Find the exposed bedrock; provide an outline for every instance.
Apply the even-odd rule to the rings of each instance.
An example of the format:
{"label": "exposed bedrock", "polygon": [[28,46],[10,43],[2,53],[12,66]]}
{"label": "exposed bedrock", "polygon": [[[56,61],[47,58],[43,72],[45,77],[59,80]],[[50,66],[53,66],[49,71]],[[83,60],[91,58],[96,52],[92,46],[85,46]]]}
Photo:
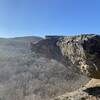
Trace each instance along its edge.
{"label": "exposed bedrock", "polygon": [[[98,35],[90,34],[92,35],[88,35],[72,36],[71,37],[65,36],[67,37],[61,36],[62,37],[58,36],[48,36],[44,39],[35,44],[32,45],[34,45],[32,49],[39,53],[44,54],[47,56],[45,57],[53,58],[57,60],[62,62],[63,63],[68,62],[68,58],[72,64],[73,62],[73,65],[77,66],[81,71],[89,77],[93,78],[100,79],[100,36]],[[41,44],[43,45],[41,48]]]}
{"label": "exposed bedrock", "polygon": [[84,73],[89,77],[93,78],[100,79],[100,36],[98,35],[80,35],[82,36],[68,37],[64,37],[60,39],[57,43],[57,44],[59,47],[63,55],[64,56],[69,58],[73,64],[77,65],[83,73]]}

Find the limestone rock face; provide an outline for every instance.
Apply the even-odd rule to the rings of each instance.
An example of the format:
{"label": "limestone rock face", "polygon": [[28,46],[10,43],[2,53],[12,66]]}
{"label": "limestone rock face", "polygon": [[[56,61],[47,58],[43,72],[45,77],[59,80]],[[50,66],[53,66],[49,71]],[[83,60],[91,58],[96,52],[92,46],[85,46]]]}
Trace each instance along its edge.
{"label": "limestone rock face", "polygon": [[[39,52],[44,55],[46,55],[46,57],[53,58],[64,63],[68,61],[68,58],[72,64],[73,62],[73,65],[77,66],[81,71],[81,72],[85,73],[88,77],[99,79],[100,79],[100,36],[98,35],[81,35],[79,36],[70,36],[72,37],[64,36],[46,36],[46,38],[41,41],[40,41],[32,46],[34,47],[33,50],[39,53]],[[42,45],[44,46],[41,46]]]}
{"label": "limestone rock face", "polygon": [[68,57],[71,61],[71,62],[79,67],[83,73],[84,73],[89,77],[93,78],[100,79],[100,36],[96,35],[83,35],[79,36],[69,37],[64,37],[60,38],[58,42],[57,43],[57,44],[59,47],[61,51],[63,56],[66,57]]}
{"label": "limestone rock face", "polygon": [[[65,67],[71,69],[71,72],[75,71],[75,72],[79,69],[80,69],[79,72],[82,72],[88,76],[89,77],[94,79],[89,82],[89,83],[77,90],[73,92],[67,93],[61,96],[54,98],[50,100],[100,100],[100,36],[98,35],[82,35],[78,36],[64,37],[56,36],[46,36],[46,38],[42,40],[35,44],[32,45],[34,45],[32,49],[37,53],[43,54],[44,55],[49,58],[54,59],[62,63],[64,63]],[[82,73],[78,74],[79,75]],[[75,86],[76,88],[76,85]]]}

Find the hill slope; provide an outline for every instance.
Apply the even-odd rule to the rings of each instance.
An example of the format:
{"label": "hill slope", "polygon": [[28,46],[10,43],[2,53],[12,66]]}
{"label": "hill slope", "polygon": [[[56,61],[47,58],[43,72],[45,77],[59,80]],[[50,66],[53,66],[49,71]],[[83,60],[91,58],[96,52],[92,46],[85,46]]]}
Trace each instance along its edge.
{"label": "hill slope", "polygon": [[[62,55],[58,48],[56,47],[56,43],[60,37],[49,38],[43,39],[35,37],[25,37],[21,38],[3,39],[0,39],[0,100],[48,100],[56,96],[63,94],[63,93],[72,91],[79,88],[81,85],[86,83],[89,79],[85,76],[82,75],[79,70],[76,66],[72,64],[68,58],[65,59]],[[31,42],[31,46],[30,44]]]}
{"label": "hill slope", "polygon": [[[64,86],[63,91],[70,92],[68,91],[72,91],[80,87],[81,85],[86,83],[89,79],[82,75],[82,74],[78,68],[76,64],[75,66],[70,60],[68,57],[64,57],[62,54],[61,50],[57,45],[57,44],[62,38],[66,38],[65,37],[53,36],[49,36],[44,39],[35,44],[33,42],[32,49],[33,51],[42,57],[46,58],[47,59],[56,61],[58,64],[55,68],[53,65],[53,68],[54,72],[51,72],[53,73],[52,74],[51,79],[53,77],[55,77],[53,74],[54,73],[55,73],[56,76],[57,77],[56,78],[60,79],[56,82],[54,83],[56,84],[63,84],[61,83],[65,84],[65,88]],[[63,66],[60,66],[60,70],[58,69],[60,64]],[[63,70],[61,74],[61,72],[58,71],[60,71]],[[54,96],[58,95],[56,91],[56,95]],[[63,92],[62,93],[60,89],[61,94],[60,92],[61,95]],[[70,39],[70,37],[67,38]],[[60,86],[56,87],[59,88],[59,87]],[[66,48],[61,48],[64,49]],[[58,92],[59,94],[59,89]],[[64,82],[63,80],[64,78]]]}

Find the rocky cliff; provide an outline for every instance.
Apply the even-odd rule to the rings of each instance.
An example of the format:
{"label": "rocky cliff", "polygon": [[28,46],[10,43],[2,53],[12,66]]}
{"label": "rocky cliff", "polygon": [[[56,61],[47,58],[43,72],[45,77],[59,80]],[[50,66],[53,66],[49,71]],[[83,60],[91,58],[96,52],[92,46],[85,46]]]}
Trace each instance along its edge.
{"label": "rocky cliff", "polygon": [[[35,44],[32,45],[34,45],[32,49],[36,52],[46,56],[46,57],[53,58],[64,63],[68,62],[68,58],[69,60],[69,61],[75,65],[84,73],[89,77],[94,78],[95,78],[99,79],[100,77],[100,65],[99,67],[100,63],[100,36],[96,35],[81,35],[79,36],[68,37],[52,36],[47,36],[46,39],[43,40]],[[44,46],[41,46],[42,45]]]}
{"label": "rocky cliff", "polygon": [[60,48],[61,52],[62,52],[63,56],[68,57],[71,61],[72,63],[78,66],[79,66],[79,67],[83,73],[84,73],[88,76],[92,78],[100,78],[100,65],[99,67],[100,63],[100,36],[94,35],[80,35],[82,36],[69,37],[65,37],[61,39],[59,39],[61,40],[57,42],[59,43],[57,43]]}
{"label": "rocky cliff", "polygon": [[[52,100],[98,100],[100,99],[100,80],[100,61],[100,36],[98,35],[93,35],[95,34],[88,35],[88,34],[86,35],[75,36],[67,37],[51,36],[47,36],[44,40],[40,41],[37,43],[31,45],[34,45],[32,49],[33,50],[38,53],[39,53],[44,56],[50,58],[56,59],[58,61],[62,63],[67,67],[68,64],[72,64],[75,66],[71,67],[71,68],[77,71],[80,70],[79,73],[81,73],[81,72],[87,76],[91,78],[99,79],[97,80],[99,81],[93,80],[91,80],[88,85],[84,86],[84,87],[77,90],[73,92],[69,93],[66,94],[58,97]],[[92,84],[97,82],[99,85],[99,86],[95,85]],[[40,46],[43,45],[42,47]]]}

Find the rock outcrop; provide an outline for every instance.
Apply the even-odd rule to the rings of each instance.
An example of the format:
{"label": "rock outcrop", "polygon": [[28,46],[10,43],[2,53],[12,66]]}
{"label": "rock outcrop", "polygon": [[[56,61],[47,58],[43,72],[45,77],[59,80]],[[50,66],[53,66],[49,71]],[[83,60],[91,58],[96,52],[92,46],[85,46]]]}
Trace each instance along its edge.
{"label": "rock outcrop", "polygon": [[73,64],[78,65],[76,66],[80,66],[79,67],[83,73],[85,73],[88,77],[100,79],[100,36],[96,35],[80,35],[82,36],[68,37],[64,37],[60,39],[57,43],[57,44],[59,47],[63,55],[64,56],[69,58]]}
{"label": "rock outcrop", "polygon": [[[61,36],[63,37],[57,36],[45,36],[47,37],[43,40],[38,42],[38,43],[32,45],[34,45],[32,49],[38,53],[44,54],[47,56],[45,57],[53,58],[59,61],[63,61],[61,62],[66,63],[68,60],[69,58],[70,62],[71,62],[78,67],[81,71],[82,72],[88,76],[89,77],[99,79],[100,77],[100,36],[98,35],[82,35],[78,36],[66,37]],[[42,45],[44,46],[41,46]]]}
{"label": "rock outcrop", "polygon": [[100,100],[100,80],[98,79],[92,79],[92,80],[83,87],[82,87],[79,89],[75,91],[68,93],[63,94],[65,95],[59,96],[53,99],[54,100]]}
{"label": "rock outcrop", "polygon": [[[37,52],[46,55],[46,57],[53,58],[65,64],[66,66],[66,61],[68,65],[68,59],[75,67],[76,67],[80,69],[80,73],[81,72],[91,78],[95,78],[86,85],[82,88],[82,87],[79,89],[73,92],[67,93],[52,100],[100,100],[100,37],[99,35],[90,34],[92,35],[90,35],[86,34],[88,35],[72,36],[70,37],[48,36],[43,40],[37,43],[38,44],[32,44],[34,45],[32,49]],[[42,47],[40,46],[41,44],[45,46]],[[95,79],[98,79],[98,81],[94,80]],[[99,85],[95,85],[98,83]]]}
{"label": "rock outcrop", "polygon": [[64,37],[58,42],[58,46],[59,46],[61,51],[63,55],[64,56],[69,58],[73,64],[77,65],[78,67],[79,65],[80,70],[84,73],[89,77],[93,78],[95,79],[93,79],[82,88],[79,89],[73,92],[67,93],[54,99],[55,100],[100,100],[100,36],[96,35],[80,35],[82,36],[72,37]]}

